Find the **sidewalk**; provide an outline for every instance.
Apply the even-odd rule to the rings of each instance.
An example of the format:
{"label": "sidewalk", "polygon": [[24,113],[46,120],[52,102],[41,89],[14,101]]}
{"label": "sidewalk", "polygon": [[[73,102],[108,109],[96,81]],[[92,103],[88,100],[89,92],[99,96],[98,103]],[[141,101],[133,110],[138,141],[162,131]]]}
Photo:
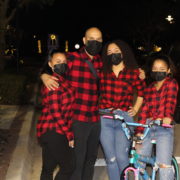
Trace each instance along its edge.
{"label": "sidewalk", "polygon": [[[38,84],[35,84],[33,90],[32,88],[33,95],[29,101],[28,105],[10,106],[12,105],[0,105],[0,130],[5,129],[13,138],[8,138],[8,143],[4,145],[7,150],[9,150],[8,154],[5,150],[3,158],[1,159],[5,159],[6,164],[2,164],[2,161],[1,163],[3,167],[1,167],[2,172],[0,171],[1,175],[0,176],[0,180],[31,180],[32,164],[33,147],[34,143],[32,137],[31,137],[34,132],[34,127],[33,122],[34,124],[35,105],[36,95],[37,97]],[[9,159],[6,158],[7,154]]]}
{"label": "sidewalk", "polygon": [[[41,149],[39,145],[37,143],[35,135],[34,137],[34,151],[33,160],[32,173],[31,180],[39,180],[42,165],[41,156]],[[104,162],[97,161],[96,165],[95,166],[94,179],[92,180],[108,180],[106,169],[105,165],[104,167]],[[104,157],[100,148],[99,147],[98,159],[103,159]],[[38,119],[39,115],[39,114],[37,111],[36,114],[34,117],[35,117],[35,122]],[[98,163],[99,162],[101,163]],[[56,174],[56,171],[55,172]]]}

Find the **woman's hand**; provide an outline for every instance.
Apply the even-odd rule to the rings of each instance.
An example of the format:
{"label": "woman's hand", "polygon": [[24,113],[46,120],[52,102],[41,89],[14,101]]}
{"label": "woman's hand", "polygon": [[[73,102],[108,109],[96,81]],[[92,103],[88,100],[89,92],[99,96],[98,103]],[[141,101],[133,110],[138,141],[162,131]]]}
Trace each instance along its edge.
{"label": "woman's hand", "polygon": [[146,78],[145,73],[145,71],[143,69],[139,68],[139,72],[140,72],[139,77],[142,81],[143,80]]}
{"label": "woman's hand", "polygon": [[128,111],[127,111],[129,115],[133,117],[134,116],[138,113],[137,112],[135,108],[130,106]]}
{"label": "woman's hand", "polygon": [[74,148],[74,140],[70,140],[72,141],[69,141],[69,147]]}
{"label": "woman's hand", "polygon": [[41,76],[41,80],[42,80],[44,85],[50,90],[54,90],[59,87],[59,85],[57,81],[58,81],[58,78],[55,77],[51,75],[46,74],[42,74]]}

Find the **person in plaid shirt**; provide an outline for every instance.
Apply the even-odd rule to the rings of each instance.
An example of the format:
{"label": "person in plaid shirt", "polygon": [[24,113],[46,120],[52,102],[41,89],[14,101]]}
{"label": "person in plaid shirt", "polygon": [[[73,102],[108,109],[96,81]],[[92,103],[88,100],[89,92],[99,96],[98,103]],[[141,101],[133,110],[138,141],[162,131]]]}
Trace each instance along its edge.
{"label": "person in plaid shirt", "polygon": [[[172,76],[174,70],[174,66],[169,56],[159,54],[153,57],[152,58],[151,72],[151,76],[154,81],[146,88],[145,93],[142,109],[140,113],[138,118],[140,123],[146,124],[150,121],[155,120],[162,120],[164,124],[171,124],[172,123],[177,100],[178,88],[178,84],[176,80]],[[156,139],[156,161],[159,166],[160,170],[159,169],[160,180],[174,180],[174,172],[171,166],[172,155],[173,153],[174,135],[174,128],[166,128],[157,126],[151,128],[150,131],[143,141],[142,146],[139,151],[140,154],[149,156],[152,150],[152,146],[151,139]],[[137,128],[137,135],[140,136],[143,132],[143,128]]]}
{"label": "person in plaid shirt", "polygon": [[[89,66],[86,61],[91,62],[99,75],[102,65],[101,57],[97,54],[100,52],[102,44],[102,33],[97,27],[93,27],[86,30],[85,35],[83,39],[84,47],[81,48],[79,52],[67,52],[68,66],[69,70],[67,74],[67,78],[70,84],[76,89],[75,102],[72,108],[74,113],[73,118],[73,128],[75,139],[75,149],[76,165],[75,170],[72,176],[71,180],[92,180],[93,178],[94,165],[97,157],[99,141],[100,131],[100,119],[98,109],[98,83],[97,79],[90,70]],[[43,82],[49,89],[56,89],[59,85],[53,80],[59,80],[54,77],[44,73],[40,76]]]}
{"label": "person in plaid shirt", "polygon": [[[143,99],[144,94],[145,82],[139,78],[140,72],[137,65],[134,55],[131,49],[127,43],[121,40],[115,40],[107,43],[104,47],[102,54],[103,66],[103,70],[101,74],[100,86],[100,90],[101,94],[99,105],[100,111],[104,113],[111,113],[118,114],[122,116],[125,121],[133,121],[133,116],[135,116],[141,106]],[[129,153],[130,141],[128,141],[122,129],[120,121],[115,121],[101,116],[101,130],[100,141],[102,145],[105,154],[107,165],[109,179],[114,180],[119,180],[122,172],[125,167],[129,164]],[[135,92],[135,88],[137,91],[137,99],[133,105],[133,99]]]}
{"label": "person in plaid shirt", "polygon": [[65,76],[67,69],[67,62],[65,54],[60,52],[57,50],[52,50],[49,56],[48,61],[49,65],[52,69],[54,77],[58,77],[58,82],[61,86],[54,90],[49,90],[44,85],[41,90],[42,98],[42,106],[43,106],[41,115],[37,123],[37,136],[42,147],[42,165],[41,180],[53,180],[53,171],[58,164],[60,167],[60,171],[56,175],[55,179],[64,180],[69,180],[71,176],[74,169],[74,161],[72,149],[74,146],[74,135],[72,131],[72,121],[73,113],[72,108],[75,98],[75,90],[67,81]]}

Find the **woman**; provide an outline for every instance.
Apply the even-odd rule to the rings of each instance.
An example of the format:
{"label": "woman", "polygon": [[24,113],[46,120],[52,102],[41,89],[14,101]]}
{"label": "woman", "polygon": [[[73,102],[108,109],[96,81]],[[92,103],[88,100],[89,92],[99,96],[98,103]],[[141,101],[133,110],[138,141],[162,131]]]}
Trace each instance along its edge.
{"label": "woman", "polygon": [[[151,76],[154,81],[148,86],[145,92],[144,100],[141,113],[139,115],[139,122],[145,124],[152,120],[161,120],[165,124],[170,124],[173,120],[174,111],[176,106],[178,89],[178,84],[176,80],[171,77],[175,71],[174,65],[169,57],[165,55],[158,55],[153,57],[152,58],[152,63],[150,68],[151,72]],[[145,155],[150,155],[152,150],[152,146],[151,139],[156,139],[156,161],[159,167],[159,172],[160,180],[173,180],[174,174],[171,164],[172,156],[173,152],[174,136],[174,128],[166,128],[157,126],[151,128],[149,133],[143,141],[141,149],[139,151],[140,154]],[[143,128],[137,128],[137,132],[139,136],[143,133]]]}
{"label": "woman", "polygon": [[74,135],[71,128],[72,124],[72,118],[73,114],[72,110],[72,106],[74,102],[75,91],[69,84],[66,80],[67,62],[65,54],[60,52],[57,50],[52,50],[49,56],[48,66],[52,69],[54,77],[58,78],[58,83],[62,85],[54,90],[49,90],[47,87],[43,86],[41,91],[42,95],[42,104],[43,106],[42,113],[37,123],[37,136],[39,140],[42,147],[42,165],[41,180],[53,180],[53,172],[57,165],[59,165],[60,169],[56,175],[54,180],[70,180],[70,178],[74,169],[74,161],[72,149],[74,146]]}
{"label": "woman", "polygon": [[[125,121],[133,121],[133,118],[137,113],[142,104],[145,85],[145,82],[139,78],[140,73],[133,53],[131,49],[127,43],[121,40],[115,40],[107,43],[104,47],[102,54],[103,66],[103,70],[101,75],[100,86],[100,91],[101,95],[99,104],[101,112],[112,112],[116,114],[122,115]],[[121,176],[123,170],[129,163],[129,149],[130,143],[127,139],[123,131],[121,126],[121,122],[105,118],[102,115],[101,120],[101,130],[100,141],[102,145],[105,154],[108,171],[109,179],[112,180],[119,180]],[[133,105],[134,89],[138,90],[137,91],[137,97]]]}

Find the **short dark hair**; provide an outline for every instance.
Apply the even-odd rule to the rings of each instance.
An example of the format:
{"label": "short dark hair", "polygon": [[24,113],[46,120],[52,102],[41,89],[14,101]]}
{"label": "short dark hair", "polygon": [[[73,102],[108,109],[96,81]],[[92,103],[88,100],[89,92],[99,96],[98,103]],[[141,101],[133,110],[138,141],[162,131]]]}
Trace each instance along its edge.
{"label": "short dark hair", "polygon": [[66,54],[58,49],[50,49],[48,53],[47,60],[48,61],[50,61],[52,58],[54,54],[60,53],[65,55]]}
{"label": "short dark hair", "polygon": [[114,40],[107,42],[103,48],[102,52],[103,68],[103,72],[106,74],[112,72],[112,63],[113,62],[109,61],[107,53],[108,46],[111,44],[116,44],[120,49],[122,51],[123,59],[124,64],[127,69],[135,69],[139,66],[138,65],[136,61],[135,56],[131,48],[127,43],[122,40]]}

